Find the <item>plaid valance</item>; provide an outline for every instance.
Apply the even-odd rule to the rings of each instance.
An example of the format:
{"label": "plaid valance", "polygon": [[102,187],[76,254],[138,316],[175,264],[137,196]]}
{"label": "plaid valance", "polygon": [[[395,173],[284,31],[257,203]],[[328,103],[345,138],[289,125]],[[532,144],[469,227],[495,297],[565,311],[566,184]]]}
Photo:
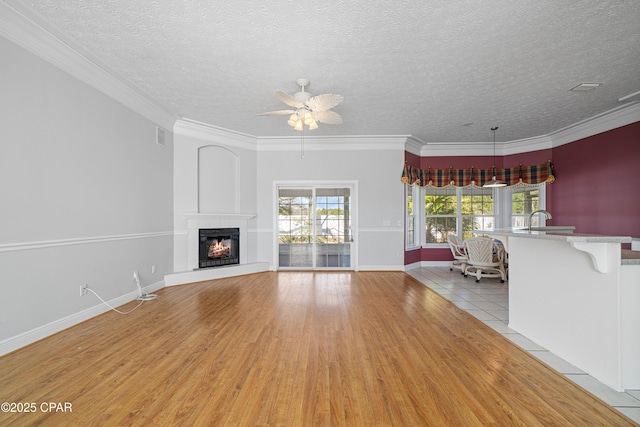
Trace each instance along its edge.
{"label": "plaid valance", "polygon": [[[477,169],[472,167],[468,169],[434,169],[430,168],[420,169],[405,163],[401,180],[408,185],[416,185],[420,187],[443,187],[447,186],[464,187],[472,185],[481,186],[493,178],[493,168],[487,169]],[[551,183],[555,180],[552,161],[546,163],[532,166],[519,165],[515,167],[502,169],[496,168],[495,173],[497,179],[506,182],[508,186],[521,184],[532,185]]]}

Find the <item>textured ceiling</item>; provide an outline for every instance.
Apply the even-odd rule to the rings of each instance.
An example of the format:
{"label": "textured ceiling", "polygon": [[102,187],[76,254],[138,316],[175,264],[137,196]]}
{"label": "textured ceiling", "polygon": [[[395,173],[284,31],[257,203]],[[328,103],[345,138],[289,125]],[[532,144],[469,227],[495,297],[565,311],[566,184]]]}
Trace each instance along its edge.
{"label": "textured ceiling", "polygon": [[[329,92],[344,95],[345,101],[334,109],[345,119],[341,126],[321,125],[315,135],[411,135],[425,142],[471,142],[492,140],[491,126],[499,126],[497,141],[509,141],[545,135],[623,105],[617,99],[640,89],[640,0],[573,0],[409,1],[387,0],[348,1],[288,0],[259,1],[69,0],[4,0],[122,79],[177,116],[256,136],[290,136],[295,133],[286,123],[287,117],[257,117],[258,113],[287,108],[275,98],[274,91],[297,92],[296,79],[303,76],[311,81],[308,91],[316,95]],[[582,82],[600,82],[604,85],[590,92],[570,92],[571,88]]]}

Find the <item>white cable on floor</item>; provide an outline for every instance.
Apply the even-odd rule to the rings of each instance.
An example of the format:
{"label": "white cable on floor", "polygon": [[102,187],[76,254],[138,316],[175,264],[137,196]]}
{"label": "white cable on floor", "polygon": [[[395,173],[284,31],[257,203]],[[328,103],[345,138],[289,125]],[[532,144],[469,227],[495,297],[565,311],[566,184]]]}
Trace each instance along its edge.
{"label": "white cable on floor", "polygon": [[136,298],[140,301],[149,301],[157,298],[157,294],[151,294],[143,293],[142,287],[141,287],[139,275],[137,271],[138,270],[134,270],[134,279],[136,282],[137,287],[138,291],[138,298]]}
{"label": "white cable on floor", "polygon": [[91,292],[95,295],[107,306],[114,311],[120,314],[126,315],[132,312],[138,308],[143,304],[144,300],[141,300],[138,305],[129,311],[127,312],[123,312],[113,307],[102,298],[93,290],[92,289],[87,287],[86,289]]}

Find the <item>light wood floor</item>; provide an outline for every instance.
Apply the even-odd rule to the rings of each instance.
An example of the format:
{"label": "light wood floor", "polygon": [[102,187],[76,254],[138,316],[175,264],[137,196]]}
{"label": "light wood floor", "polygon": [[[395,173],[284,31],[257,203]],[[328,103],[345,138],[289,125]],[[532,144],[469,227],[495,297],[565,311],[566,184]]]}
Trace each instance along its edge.
{"label": "light wood floor", "polygon": [[162,289],[158,298],[126,316],[110,312],[0,358],[0,402],[71,402],[72,413],[0,413],[0,425],[128,426],[199,425],[224,426],[464,426],[485,425],[508,426],[620,426],[636,424],[540,362],[406,274],[398,272],[270,272]]}

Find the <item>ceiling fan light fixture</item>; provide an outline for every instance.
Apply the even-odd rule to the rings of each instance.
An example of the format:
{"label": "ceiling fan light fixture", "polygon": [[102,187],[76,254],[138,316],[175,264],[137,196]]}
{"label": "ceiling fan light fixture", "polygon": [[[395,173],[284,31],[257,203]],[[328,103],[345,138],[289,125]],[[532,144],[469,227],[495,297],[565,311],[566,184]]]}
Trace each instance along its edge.
{"label": "ceiling fan light fixture", "polygon": [[269,116],[290,115],[287,123],[295,130],[301,131],[306,124],[311,131],[319,127],[318,123],[332,124],[333,125],[343,123],[342,119],[338,113],[332,111],[332,108],[338,105],[344,100],[343,96],[330,93],[314,96],[305,91],[305,87],[309,85],[309,80],[301,78],[295,82],[301,87],[301,91],[292,96],[280,90],[276,91],[276,97],[294,109],[272,111],[264,113],[258,114],[260,116]]}
{"label": "ceiling fan light fixture", "polygon": [[316,122],[315,121],[310,112],[309,113],[308,111],[304,113],[304,124],[306,125],[310,125],[312,122]]}

